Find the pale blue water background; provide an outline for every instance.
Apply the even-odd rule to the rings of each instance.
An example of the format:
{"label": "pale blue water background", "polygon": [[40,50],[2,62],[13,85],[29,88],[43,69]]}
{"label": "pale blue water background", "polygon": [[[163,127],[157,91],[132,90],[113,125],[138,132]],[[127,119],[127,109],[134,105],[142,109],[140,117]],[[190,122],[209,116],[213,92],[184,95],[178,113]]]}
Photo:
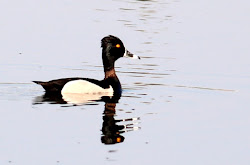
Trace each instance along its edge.
{"label": "pale blue water background", "polygon": [[[202,164],[213,165],[248,165],[250,161],[250,123],[249,119],[250,77],[250,2],[243,0],[238,1],[214,0],[204,2],[195,0],[187,1],[156,1],[114,1],[110,0],[102,1],[82,1],[54,0],[32,1],[28,0],[16,1],[1,0],[0,5],[0,114],[0,164],[34,165],[45,165],[60,164],[64,165],[97,164],[147,164],[198,165]],[[91,105],[75,106],[45,103],[41,104],[33,104],[36,99],[43,95],[43,89],[30,81],[35,80],[49,80],[58,78],[79,76],[99,79],[103,79],[103,74],[101,58],[100,39],[110,33],[121,38],[128,50],[142,57],[141,60],[120,59],[116,64],[117,73],[124,89],[123,95],[116,107],[116,119],[140,117],[140,121],[130,122],[122,122],[118,125],[128,124],[134,124],[134,129],[122,134],[125,138],[124,142],[113,145],[105,145],[101,143],[104,103],[98,103]]]}

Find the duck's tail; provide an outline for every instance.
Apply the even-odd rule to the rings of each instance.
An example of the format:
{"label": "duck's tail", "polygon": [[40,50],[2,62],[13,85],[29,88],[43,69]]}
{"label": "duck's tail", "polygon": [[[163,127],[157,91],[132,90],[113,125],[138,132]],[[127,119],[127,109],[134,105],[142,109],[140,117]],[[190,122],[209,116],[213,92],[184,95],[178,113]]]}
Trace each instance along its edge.
{"label": "duck's tail", "polygon": [[31,81],[37,84],[42,86],[46,91],[46,92],[49,91],[48,84],[47,86],[46,82],[40,81]]}
{"label": "duck's tail", "polygon": [[40,85],[44,84],[44,82],[40,81],[31,81],[33,82]]}

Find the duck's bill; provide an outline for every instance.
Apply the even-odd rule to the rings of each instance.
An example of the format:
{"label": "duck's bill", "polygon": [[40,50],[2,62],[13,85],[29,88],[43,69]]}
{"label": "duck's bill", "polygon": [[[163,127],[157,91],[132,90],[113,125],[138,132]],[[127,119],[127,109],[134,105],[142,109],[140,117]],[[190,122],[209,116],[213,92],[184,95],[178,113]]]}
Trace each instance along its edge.
{"label": "duck's bill", "polygon": [[123,57],[126,57],[134,59],[140,59],[140,57],[133,54],[127,50],[126,49]]}

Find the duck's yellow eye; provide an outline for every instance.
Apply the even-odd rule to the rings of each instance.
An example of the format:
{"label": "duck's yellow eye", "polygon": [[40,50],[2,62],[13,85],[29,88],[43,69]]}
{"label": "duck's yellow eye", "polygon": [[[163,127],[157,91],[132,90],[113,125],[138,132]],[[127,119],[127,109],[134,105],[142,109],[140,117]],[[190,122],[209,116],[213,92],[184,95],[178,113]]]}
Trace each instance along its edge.
{"label": "duck's yellow eye", "polygon": [[117,143],[120,143],[121,142],[121,138],[119,137],[117,137],[116,141],[117,139]]}
{"label": "duck's yellow eye", "polygon": [[120,44],[116,44],[116,48],[120,48],[121,47]]}

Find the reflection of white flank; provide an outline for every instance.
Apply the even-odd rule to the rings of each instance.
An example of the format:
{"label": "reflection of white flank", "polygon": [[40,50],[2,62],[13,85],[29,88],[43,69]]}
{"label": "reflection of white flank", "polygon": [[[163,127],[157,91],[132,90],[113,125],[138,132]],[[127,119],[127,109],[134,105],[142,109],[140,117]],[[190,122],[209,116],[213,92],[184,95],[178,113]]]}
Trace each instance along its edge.
{"label": "reflection of white flank", "polygon": [[105,94],[85,94],[69,93],[64,93],[62,97],[64,101],[66,101],[68,103],[77,104],[77,105],[94,102],[101,99],[102,96],[109,96]]}
{"label": "reflection of white flank", "polygon": [[105,89],[95,84],[89,82],[85,80],[75,80],[67,83],[66,83],[61,92],[62,96],[63,99],[69,103],[80,104],[87,103],[96,100],[100,100],[102,96],[113,96],[113,88],[110,86],[109,88]]}

